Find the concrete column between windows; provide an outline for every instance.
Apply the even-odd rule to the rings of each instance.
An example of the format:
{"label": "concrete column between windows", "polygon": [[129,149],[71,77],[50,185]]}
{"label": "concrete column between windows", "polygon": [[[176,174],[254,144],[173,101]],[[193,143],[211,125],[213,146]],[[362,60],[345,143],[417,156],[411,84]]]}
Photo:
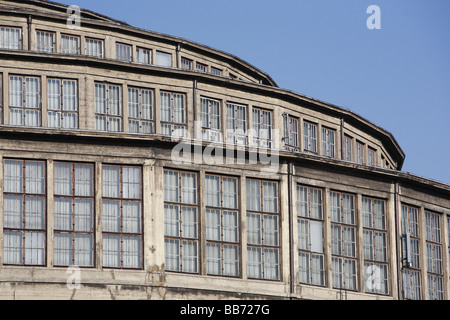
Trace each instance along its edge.
{"label": "concrete column between windows", "polygon": [[246,176],[242,175],[241,179],[239,180],[240,184],[240,206],[241,210],[240,221],[241,246],[241,257],[240,261],[241,275],[242,279],[247,279],[248,275],[247,274],[247,243],[246,220],[246,207],[247,209],[246,200]]}
{"label": "concrete column between windows", "polygon": [[363,227],[362,204],[362,196],[359,192],[356,196],[355,217],[356,218],[355,222],[357,227],[356,240],[355,238],[356,252],[356,256],[359,266],[359,273],[357,269],[358,280],[357,281],[357,287],[359,292],[364,293],[365,289],[365,279],[366,269],[364,265],[364,246]]}
{"label": "concrete column between windows", "polygon": [[155,115],[155,134],[161,134],[161,97],[160,90],[159,88],[155,88],[155,109],[154,107]]}
{"label": "concrete column between windows", "polygon": [[199,274],[203,275],[207,275],[207,259],[206,236],[206,197],[205,174],[205,170],[200,170],[198,178],[198,202],[199,206],[198,219],[198,234],[199,250],[198,252]]}
{"label": "concrete column between windows", "polygon": [[399,298],[398,289],[398,277],[402,277],[396,270],[402,270],[397,267],[400,262],[397,257],[398,253],[397,246],[397,233],[396,231],[397,225],[400,226],[400,221],[396,221],[396,217],[395,212],[396,208],[395,185],[394,183],[392,186],[392,191],[389,196],[387,203],[386,214],[386,227],[388,231],[387,238],[387,260],[389,261],[388,270],[388,278],[389,292],[397,301]]}
{"label": "concrete column between windows", "polygon": [[46,219],[46,234],[47,238],[46,257],[46,264],[49,268],[54,265],[54,206],[54,164],[53,160],[47,160],[46,167],[46,182],[47,188]]}
{"label": "concrete column between windows", "polygon": [[[148,214],[150,209],[149,219],[151,220],[150,229],[150,235],[144,233],[144,237],[149,237],[148,241],[152,243],[151,249],[152,253],[149,260],[150,265],[156,269],[164,271],[165,261],[164,220],[164,168],[156,163],[151,169],[149,176],[151,185],[148,187],[152,191],[151,195],[152,201],[152,207],[147,207],[146,212]],[[144,197],[148,197],[147,193]]]}
{"label": "concrete column between windows", "polygon": [[95,187],[95,212],[97,213],[95,217],[95,266],[100,269],[102,268],[102,247],[103,243],[102,238],[102,162],[95,162],[95,179],[94,183]]}
{"label": "concrete column between windows", "polygon": [[123,132],[129,132],[128,113],[128,86],[125,82],[122,87],[122,111],[121,109],[122,115],[122,120],[123,124],[122,127]]}
{"label": "concrete column between windows", "polygon": [[80,38],[80,55],[85,55],[86,53],[86,39],[84,35],[81,35]]}
{"label": "concrete column between windows", "polygon": [[420,240],[419,245],[419,264],[421,272],[421,299],[424,300],[428,299],[428,295],[427,266],[427,258],[426,235],[426,227],[425,210],[423,206],[421,206],[418,211],[419,215],[418,219],[419,233]]}
{"label": "concrete column between windows", "polygon": [[290,250],[294,251],[291,254],[295,254],[296,250],[290,247],[290,238],[292,235],[290,231],[290,223],[293,223],[289,214],[289,196],[289,183],[287,174],[288,170],[287,165],[283,164],[279,170],[282,179],[279,184],[279,197],[280,207],[279,212],[280,218],[279,228],[280,256],[279,260],[280,280],[284,283],[288,284],[292,278],[293,283],[296,283],[295,268],[292,276],[290,268],[291,264],[290,260]]}
{"label": "concrete column between windows", "polygon": [[3,75],[3,84],[2,88],[3,96],[3,124],[7,125],[10,124],[9,117],[10,119],[9,106],[9,76],[8,72],[4,72]]}
{"label": "concrete column between windows", "polygon": [[330,188],[326,187],[324,191],[323,215],[324,227],[324,239],[325,267],[326,287],[330,289],[332,288],[332,257],[331,234],[331,226],[330,203]]}
{"label": "concrete column between windows", "polygon": [[[95,80],[90,77],[86,77],[85,80],[85,90],[79,92],[85,92],[85,102],[86,128],[88,130],[95,130]],[[93,115],[94,116],[89,116],[89,115]],[[80,110],[81,112],[81,107]]]}
{"label": "concrete column between windows", "polygon": [[155,191],[156,193],[155,183],[156,175],[153,160],[146,160],[143,166],[142,181],[142,216],[143,230],[142,228],[143,236],[143,266],[146,271],[161,271],[161,269],[163,262],[158,261],[157,255],[163,250],[161,245],[156,245],[157,241],[155,229],[155,226],[160,226],[164,225],[164,221],[160,222],[159,220],[161,220],[159,216],[163,216],[163,210],[156,208],[157,202],[155,202]]}
{"label": "concrete column between windows", "polygon": [[44,128],[48,127],[48,119],[47,115],[48,113],[47,109],[48,103],[48,88],[47,77],[46,75],[42,75],[41,80],[41,102],[40,100],[41,106],[41,127],[45,127]]}

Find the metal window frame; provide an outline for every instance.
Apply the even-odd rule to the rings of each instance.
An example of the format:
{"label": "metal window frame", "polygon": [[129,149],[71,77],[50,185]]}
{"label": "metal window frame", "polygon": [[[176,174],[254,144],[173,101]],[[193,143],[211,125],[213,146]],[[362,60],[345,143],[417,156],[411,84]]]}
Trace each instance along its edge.
{"label": "metal window frame", "polygon": [[[102,267],[109,269],[136,270],[142,270],[144,266],[144,256],[143,258],[144,250],[143,246],[144,240],[144,224],[143,226],[144,221],[143,214],[144,210],[143,197],[143,171],[142,166],[126,165],[102,164],[102,189],[103,187],[103,168],[110,167],[119,168],[119,197],[115,198],[111,197],[106,197],[102,194],[101,201],[111,201],[120,202],[120,232],[102,231],[102,242],[105,236],[120,236],[120,266],[116,267],[104,266],[102,260]],[[133,202],[140,204],[140,233],[125,233],[123,230],[123,202]],[[123,265],[123,242],[125,237],[140,237],[140,256],[139,267],[135,268],[125,267]],[[123,168],[130,168],[139,169],[140,175],[140,194],[138,199],[124,198],[123,195]],[[102,217],[102,224],[103,222],[103,215]]]}

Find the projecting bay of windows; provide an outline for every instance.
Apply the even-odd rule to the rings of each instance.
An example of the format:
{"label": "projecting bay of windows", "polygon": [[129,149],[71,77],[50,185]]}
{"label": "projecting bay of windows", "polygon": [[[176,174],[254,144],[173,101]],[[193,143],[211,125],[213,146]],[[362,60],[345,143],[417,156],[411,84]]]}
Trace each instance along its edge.
{"label": "projecting bay of windows", "polygon": [[[177,58],[177,55],[168,49],[159,49],[147,47],[119,41],[113,43],[115,49],[107,49],[109,44],[106,39],[89,36],[79,35],[62,32],[50,31],[37,29],[31,34],[34,41],[33,48],[28,49],[44,53],[59,53],[67,55],[83,55],[99,59],[110,58],[125,62],[147,65],[153,65],[165,67],[178,67],[184,70],[196,71],[202,73],[206,73],[218,76],[224,76],[225,72],[224,67],[198,61],[185,57]],[[13,50],[23,50],[23,31],[21,27],[5,26],[0,26],[0,49]],[[238,78],[230,74],[229,76],[233,78]],[[105,52],[111,50],[111,53]]]}
{"label": "projecting bay of windows", "polygon": [[[291,152],[301,152],[319,155],[338,160],[341,154],[346,161],[373,166],[378,166],[378,150],[368,144],[345,133],[342,142],[342,153],[337,150],[341,149],[338,128],[333,128],[286,113],[281,113],[281,128],[277,126],[275,109],[213,97],[200,95],[199,99],[197,121],[191,121],[189,110],[188,92],[175,92],[161,89],[140,87],[119,83],[97,81],[87,90],[92,90],[92,101],[85,101],[84,96],[80,97],[80,79],[61,78],[44,76],[10,75],[6,78],[9,90],[9,107],[6,114],[11,126],[42,127],[68,130],[83,129],[92,126],[94,130],[102,132],[126,132],[136,134],[156,134],[164,136],[180,138],[200,137],[204,142],[215,142],[266,149],[281,149]],[[84,116],[88,116],[84,110],[80,109],[80,100],[94,112],[93,123],[84,121],[80,128],[80,110]],[[276,134],[279,128],[281,134]]]}

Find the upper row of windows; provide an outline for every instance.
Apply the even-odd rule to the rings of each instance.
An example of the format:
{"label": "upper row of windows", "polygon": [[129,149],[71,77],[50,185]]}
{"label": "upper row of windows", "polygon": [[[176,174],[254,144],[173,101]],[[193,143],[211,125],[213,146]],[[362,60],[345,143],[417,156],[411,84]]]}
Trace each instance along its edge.
{"label": "upper row of windows", "polygon": [[[150,65],[153,64],[165,67],[172,67],[172,54],[157,50],[155,56],[155,61],[153,63],[152,50],[147,48],[137,47],[134,58],[132,51],[132,46],[128,44],[116,42],[116,59],[127,62],[133,62]],[[13,27],[0,27],[0,49],[22,50],[22,29]],[[56,32],[42,31],[36,30],[36,51],[41,52],[53,53],[57,52],[56,43]],[[81,37],[75,35],[61,34],[60,43],[60,53],[64,54],[77,55],[81,55]],[[223,70],[216,67],[207,65],[182,56],[181,61],[181,68],[185,70],[194,70],[221,76],[223,75]],[[85,44],[84,55],[93,57],[100,58],[105,58],[104,40],[85,37]],[[236,79],[238,77],[230,73],[229,76]]]}
{"label": "upper row of windows", "polygon": [[[156,133],[155,114],[155,90],[127,86],[127,120],[124,116],[121,85],[99,82],[95,82],[94,95],[95,131],[121,132],[126,131],[131,133],[150,134],[158,134],[174,137],[188,137],[186,94],[166,91],[160,91],[159,104],[159,115],[160,131]],[[47,99],[41,99],[41,78],[33,76],[9,75],[9,125],[36,127],[42,126],[44,118],[42,111],[42,101],[46,102],[46,126],[50,128],[79,129],[78,83],[75,79],[47,78]],[[226,101],[204,97],[200,97],[201,136],[204,141],[221,142],[238,145],[250,145],[260,148],[277,148],[279,142],[275,140],[275,129],[273,123],[273,110]],[[336,130],[283,113],[282,148],[288,151],[303,151],[338,159],[337,140],[338,135]],[[374,166],[378,165],[377,158],[377,150],[345,133],[342,146],[344,160]],[[300,130],[303,130],[303,148],[300,149]],[[321,140],[321,151],[318,145]],[[226,120],[222,124],[222,116]],[[250,126],[249,117],[252,121]]]}

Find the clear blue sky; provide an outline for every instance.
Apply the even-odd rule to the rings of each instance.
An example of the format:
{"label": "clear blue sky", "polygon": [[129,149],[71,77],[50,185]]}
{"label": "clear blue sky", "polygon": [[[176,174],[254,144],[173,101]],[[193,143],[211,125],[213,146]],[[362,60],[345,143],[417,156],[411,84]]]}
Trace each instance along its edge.
{"label": "clear blue sky", "polygon": [[[133,26],[188,39],[235,55],[257,67],[271,76],[280,87],[349,109],[392,133],[406,154],[406,159],[403,170],[421,176],[450,184],[450,0],[277,0],[190,0],[145,1],[141,0],[60,0],[65,4],[76,5],[128,23]],[[365,12],[370,5],[378,5],[381,10],[381,30],[369,30],[365,24],[370,15]]]}

